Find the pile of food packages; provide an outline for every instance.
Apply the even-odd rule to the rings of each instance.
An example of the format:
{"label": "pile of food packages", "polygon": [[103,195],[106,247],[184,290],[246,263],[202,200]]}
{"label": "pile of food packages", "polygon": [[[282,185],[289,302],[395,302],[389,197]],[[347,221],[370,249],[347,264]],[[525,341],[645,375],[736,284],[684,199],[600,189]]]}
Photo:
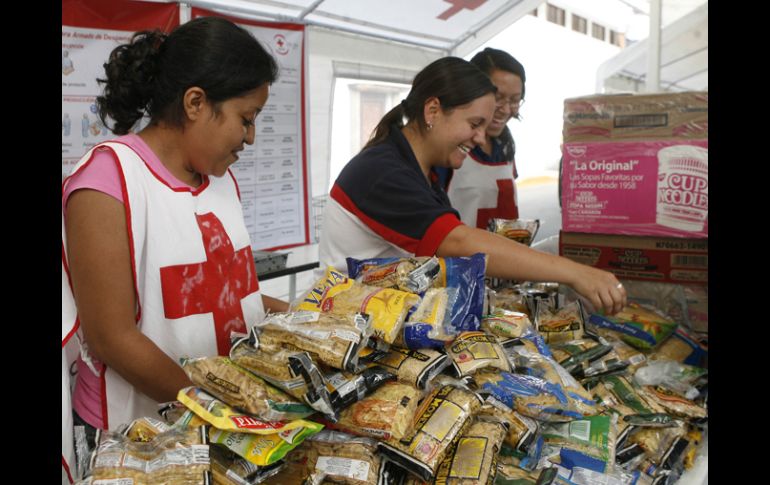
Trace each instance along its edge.
{"label": "pile of food packages", "polygon": [[159,416],[142,418],[115,431],[99,432],[83,484],[324,484],[372,485],[387,484],[672,484],[693,463],[707,427],[707,348],[678,321],[652,305],[632,301],[617,315],[590,314],[576,295],[554,283],[485,284],[486,255],[478,254],[471,257],[348,259],[346,271],[333,267],[285,313],[273,313],[252,325],[249,335],[234,335],[230,355],[183,359],[181,365],[195,386],[180,390],[177,401],[163,405]]}

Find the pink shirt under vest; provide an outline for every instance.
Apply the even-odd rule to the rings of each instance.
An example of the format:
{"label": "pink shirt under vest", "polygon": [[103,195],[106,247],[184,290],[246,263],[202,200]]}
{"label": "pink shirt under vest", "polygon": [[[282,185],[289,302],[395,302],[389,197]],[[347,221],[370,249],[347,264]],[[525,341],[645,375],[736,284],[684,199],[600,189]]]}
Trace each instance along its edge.
{"label": "pink shirt under vest", "polygon": [[[124,203],[123,199],[119,174],[113,152],[107,149],[101,150],[97,149],[91,163],[78,172],[68,183],[64,192],[62,201],[64,214],[66,218],[66,204],[70,195],[78,189],[93,189],[109,195]],[[79,385],[75,386],[72,402],[74,411],[85,421],[95,427],[101,428],[104,421],[101,404],[99,400],[101,384],[98,375],[87,370],[85,362],[79,357],[77,362]],[[146,143],[137,134],[128,134],[113,140],[126,144],[139,154],[139,155],[160,178],[173,188],[185,188],[189,186],[172,175]],[[104,365],[93,357],[92,362],[97,369],[101,369]]]}

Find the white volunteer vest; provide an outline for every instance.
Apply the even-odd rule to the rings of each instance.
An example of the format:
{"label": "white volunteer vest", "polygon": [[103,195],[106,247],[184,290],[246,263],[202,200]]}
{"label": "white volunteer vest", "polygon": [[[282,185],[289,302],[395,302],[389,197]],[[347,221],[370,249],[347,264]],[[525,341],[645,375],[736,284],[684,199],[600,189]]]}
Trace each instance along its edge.
{"label": "white volunteer vest", "polygon": [[[141,158],[125,144],[112,142],[101,144],[114,150],[119,161],[119,168],[125,181],[124,198],[127,208],[127,217],[138,306],[138,328],[176,362],[181,357],[212,356],[227,350],[230,330],[242,331],[262,320],[264,309],[256,278],[254,262],[234,179],[229,173],[220,178],[212,177],[195,191],[172,189],[153,174]],[[139,417],[157,415],[157,403],[136,390],[108,366],[105,373],[108,430]],[[63,367],[69,365],[64,356],[64,335],[72,330],[77,312],[67,278],[62,274]],[[66,263],[66,237],[62,218],[63,268]],[[63,420],[69,398],[63,381]],[[92,148],[73,170],[78,171],[91,157]],[[72,440],[66,441],[63,429],[63,460]]]}
{"label": "white volunteer vest", "polygon": [[468,153],[460,169],[455,170],[448,187],[447,193],[453,208],[457,210],[460,214],[462,222],[471,227],[486,229],[489,218],[518,219],[517,195],[513,173],[513,163],[493,164],[477,161]]}

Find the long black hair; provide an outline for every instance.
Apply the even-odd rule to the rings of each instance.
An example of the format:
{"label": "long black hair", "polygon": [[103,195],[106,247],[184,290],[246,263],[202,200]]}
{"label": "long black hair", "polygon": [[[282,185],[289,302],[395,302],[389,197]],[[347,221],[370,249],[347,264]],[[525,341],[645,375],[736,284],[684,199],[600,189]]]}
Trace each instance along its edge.
{"label": "long black hair", "polygon": [[111,52],[108,62],[104,65],[106,78],[97,80],[105,85],[103,94],[96,99],[99,115],[106,127],[108,116],[114,121],[113,132],[119,135],[126,134],[145,113],[151,117],[151,124],[161,120],[174,126],[184,126],[183,95],[190,87],[197,86],[204,90],[216,109],[221,102],[240,96],[267,83],[275,82],[279,67],[274,59],[249,32],[229,21],[218,17],[201,17],[181,25],[168,35],[158,30],[136,32],[129,43],[118,46]]}
{"label": "long black hair", "polygon": [[376,127],[370,140],[363,149],[376,145],[387,139],[392,125],[404,126],[404,119],[409,123],[415,121],[421,134],[425,132],[426,124],[424,117],[424,106],[426,101],[432,97],[438,98],[442,110],[449,111],[456,107],[461,106],[489,93],[496,93],[496,88],[487,75],[469,62],[457,57],[445,57],[432,62],[416,75],[412,83],[412,87],[407,97],[383,117]]}

